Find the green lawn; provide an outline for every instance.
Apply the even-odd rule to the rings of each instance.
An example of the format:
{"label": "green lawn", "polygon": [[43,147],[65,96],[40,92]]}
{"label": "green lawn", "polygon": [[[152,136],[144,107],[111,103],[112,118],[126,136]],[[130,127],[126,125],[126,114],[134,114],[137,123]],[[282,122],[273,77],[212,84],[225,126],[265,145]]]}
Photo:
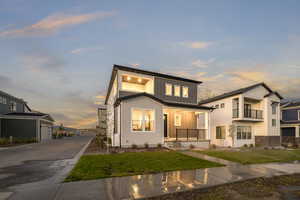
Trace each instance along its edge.
{"label": "green lawn", "polygon": [[288,162],[296,160],[300,160],[300,150],[260,150],[238,151],[223,151],[213,150],[210,150],[206,151],[196,151],[199,153],[205,154],[211,156],[220,158],[231,161],[236,162],[243,164],[256,164],[260,163],[279,162]]}
{"label": "green lawn", "polygon": [[217,167],[222,166],[220,164],[187,156],[177,152],[169,151],[171,152],[145,152],[127,153],[104,155],[86,155],[82,156],[78,163],[68,176],[65,181],[70,181],[87,180],[105,178],[112,177],[127,176],[141,174],[154,173],[166,171],[183,170],[202,168]]}

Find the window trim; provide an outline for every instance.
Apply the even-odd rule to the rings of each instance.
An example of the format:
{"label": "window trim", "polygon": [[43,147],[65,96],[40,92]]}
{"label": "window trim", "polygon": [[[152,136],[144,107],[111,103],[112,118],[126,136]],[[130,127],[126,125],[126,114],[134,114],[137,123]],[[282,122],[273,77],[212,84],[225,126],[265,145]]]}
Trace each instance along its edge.
{"label": "window trim", "polygon": [[[252,126],[247,126],[239,125],[241,126],[237,126],[236,131],[236,140],[240,141],[243,140],[243,141],[247,140],[250,141],[248,140],[253,140],[253,137]],[[250,128],[250,131],[251,137],[252,138],[248,139],[248,132],[244,132],[246,133],[246,139],[243,139],[243,128]],[[240,127],[242,131],[241,132],[241,137],[239,140],[238,135],[238,130]]]}
{"label": "window trim", "polygon": [[[180,113],[174,113],[174,126],[177,127],[181,127],[182,125],[182,114]],[[176,116],[180,116],[180,121],[179,125],[177,125],[176,120]]]}
{"label": "window trim", "polygon": [[[165,95],[168,96],[173,96],[173,84],[167,83],[165,83]],[[167,94],[167,87],[168,85],[171,86],[171,94]]]}
{"label": "window trim", "polygon": [[300,110],[298,110],[298,119],[300,122]]}
{"label": "window trim", "polygon": [[[272,119],[272,127],[277,127],[277,120],[276,119]],[[273,123],[274,122],[276,123]]]}
{"label": "window trim", "polygon": [[[224,125],[219,125],[221,126],[216,126],[216,135],[215,139],[218,140],[226,140],[226,134],[227,130],[226,132],[226,126]],[[217,130],[219,127],[222,131],[223,126],[225,130],[224,138],[217,138],[217,132],[218,134]],[[221,131],[221,135],[222,137],[222,133]]]}
{"label": "window trim", "polygon": [[[181,97],[181,86],[179,85],[174,85],[174,96],[177,97]],[[176,88],[179,88],[179,95],[176,95]]]}
{"label": "window trim", "polygon": [[[277,114],[277,105],[276,104],[274,104],[270,106],[272,107],[272,115],[276,115]],[[274,110],[275,107],[275,110]],[[274,111],[276,111],[274,112]]]}
{"label": "window trim", "polygon": [[[185,86],[182,86],[182,97],[185,98],[189,98],[189,87]],[[184,89],[187,89],[187,96],[184,96]]]}
{"label": "window trim", "polygon": [[[151,133],[155,132],[156,127],[155,122],[156,124],[156,120],[155,109],[149,108],[133,107],[131,108],[130,119],[130,131],[133,133]],[[133,130],[132,116],[133,110],[142,110],[143,112],[143,117],[142,121],[143,119],[142,128],[144,130],[140,131],[137,131]],[[154,115],[154,117],[153,130],[149,131],[146,131],[145,129],[144,120],[145,122],[144,115],[144,111],[148,111],[147,110],[153,111]]]}

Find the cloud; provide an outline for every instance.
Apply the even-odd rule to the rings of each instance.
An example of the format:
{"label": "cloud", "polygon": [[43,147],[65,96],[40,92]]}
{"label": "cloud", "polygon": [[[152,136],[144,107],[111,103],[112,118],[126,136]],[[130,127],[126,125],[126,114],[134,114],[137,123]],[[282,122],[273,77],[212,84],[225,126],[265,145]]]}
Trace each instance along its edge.
{"label": "cloud", "polygon": [[48,71],[48,72],[52,71],[53,72],[62,69],[65,63],[64,62],[62,58],[60,57],[47,52],[34,52],[36,53],[31,53],[33,54],[23,56],[22,61],[25,67],[26,67],[35,72]]}
{"label": "cloud", "polygon": [[192,66],[194,67],[201,68],[206,68],[212,63],[216,61],[214,60],[216,59],[212,58],[208,60],[207,61],[199,59],[196,60],[192,62]]}
{"label": "cloud", "polygon": [[192,42],[180,42],[179,44],[184,46],[188,48],[197,49],[205,49],[211,46],[212,44],[213,46],[213,42],[196,41],[195,41],[190,41]]}
{"label": "cloud", "polygon": [[0,37],[18,37],[39,36],[46,36],[51,35],[56,33],[60,30],[64,28],[81,24],[86,23],[90,21],[97,20],[99,20],[117,15],[115,11],[111,11],[109,12],[99,12],[77,15],[68,14],[62,13],[57,13],[49,16],[41,20],[34,24],[18,29],[14,29],[3,31],[0,32]]}
{"label": "cloud", "polygon": [[90,52],[99,51],[103,50],[103,47],[90,47],[86,48],[79,48],[75,49],[70,52],[72,54],[76,54],[76,55],[85,53]]}

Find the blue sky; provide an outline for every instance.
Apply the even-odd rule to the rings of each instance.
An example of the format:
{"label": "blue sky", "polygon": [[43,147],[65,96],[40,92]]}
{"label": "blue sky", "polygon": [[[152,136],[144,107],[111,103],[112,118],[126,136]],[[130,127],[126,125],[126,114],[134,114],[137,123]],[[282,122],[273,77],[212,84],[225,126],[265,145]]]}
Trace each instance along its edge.
{"label": "blue sky", "polygon": [[300,14],[300,1],[239,1],[235,0],[213,1],[150,1],[136,0],[126,1],[72,0],[68,1],[10,0],[0,0],[0,89],[25,99],[33,109],[52,114],[59,123],[76,127],[89,127],[95,125],[97,103],[101,103],[104,97],[113,64],[119,64],[183,76],[204,81],[201,88],[206,92],[217,94],[258,82],[264,81],[287,98],[300,98],[300,92],[300,28],[299,24]]}

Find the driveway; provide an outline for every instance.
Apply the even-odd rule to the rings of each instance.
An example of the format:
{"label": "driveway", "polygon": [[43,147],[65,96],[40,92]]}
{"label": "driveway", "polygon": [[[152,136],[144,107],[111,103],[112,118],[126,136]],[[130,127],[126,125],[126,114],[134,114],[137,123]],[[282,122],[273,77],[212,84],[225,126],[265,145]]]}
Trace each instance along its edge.
{"label": "driveway", "polygon": [[[64,174],[68,172],[67,168],[73,165],[72,164],[73,159],[88,142],[93,136],[76,136],[57,140],[52,140],[42,143],[27,145],[5,149],[0,149],[0,199],[8,196],[12,199],[35,199],[31,194],[34,189],[34,194],[42,193],[47,194],[44,189],[48,187],[49,191],[51,188],[55,191],[51,184],[55,187],[54,184],[60,182]],[[42,187],[44,182],[47,187]]]}

